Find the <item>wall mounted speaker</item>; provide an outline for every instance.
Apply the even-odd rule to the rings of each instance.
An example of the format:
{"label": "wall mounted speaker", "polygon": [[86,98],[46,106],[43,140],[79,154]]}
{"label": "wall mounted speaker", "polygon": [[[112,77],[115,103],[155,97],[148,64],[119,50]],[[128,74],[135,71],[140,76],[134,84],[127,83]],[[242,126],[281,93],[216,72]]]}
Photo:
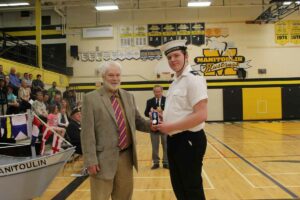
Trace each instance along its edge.
{"label": "wall mounted speaker", "polygon": [[76,45],[71,45],[70,48],[70,53],[73,58],[78,58],[78,46]]}

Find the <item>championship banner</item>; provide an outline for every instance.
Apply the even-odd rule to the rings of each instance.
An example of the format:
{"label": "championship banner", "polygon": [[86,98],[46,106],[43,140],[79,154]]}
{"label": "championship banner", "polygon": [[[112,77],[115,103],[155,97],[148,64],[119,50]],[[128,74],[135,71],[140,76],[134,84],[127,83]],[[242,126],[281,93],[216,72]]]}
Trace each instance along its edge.
{"label": "championship banner", "polygon": [[154,49],[148,50],[144,49],[146,50],[140,50],[140,56],[141,60],[152,60],[156,59],[158,60],[162,58],[162,54],[160,50],[161,49]]}
{"label": "championship banner", "polygon": [[290,21],[290,28],[291,26],[290,33],[290,42],[293,44],[300,44],[300,20],[293,20],[295,21]]}
{"label": "championship banner", "polygon": [[154,47],[160,46],[162,43],[162,25],[160,24],[148,24],[148,40],[149,46],[153,46]]}
{"label": "championship banner", "polygon": [[117,60],[118,58],[118,52],[116,51],[111,51],[111,55],[110,59],[113,60]]}
{"label": "championship banner", "polygon": [[288,21],[280,21],[275,24],[275,43],[282,45],[284,45],[288,43],[289,41],[289,26]]}
{"label": "championship banner", "polygon": [[123,60],[125,60],[125,52],[123,51],[118,51],[117,54],[118,52],[117,58],[118,56],[118,59],[122,61]]}
{"label": "championship banner", "polygon": [[89,52],[89,60],[90,62],[94,62],[96,57],[95,54],[95,52]]}
{"label": "championship banner", "polygon": [[133,32],[133,26],[131,25],[121,25],[120,27],[119,25],[120,41],[121,47],[130,47],[134,45]]}
{"label": "championship banner", "polygon": [[204,44],[205,42],[205,24],[203,23],[191,23],[191,32],[192,44],[198,46],[200,46]]}
{"label": "championship banner", "polygon": [[108,51],[103,51],[102,53],[102,57],[104,61],[107,61],[111,59],[111,53]]}
{"label": "championship banner", "polygon": [[177,39],[180,40],[185,40],[188,42],[185,44],[191,44],[191,24],[189,23],[183,23],[181,24],[176,24],[177,26]]}
{"label": "championship banner", "polygon": [[84,52],[80,54],[82,55],[80,57],[82,62],[86,62],[89,61],[89,53],[88,52]]}
{"label": "championship banner", "polygon": [[133,33],[134,41],[134,46],[146,46],[147,44],[147,25],[134,25],[134,35]]}
{"label": "championship banner", "polygon": [[97,52],[95,53],[96,59],[97,62],[101,62],[102,60],[102,52]]}
{"label": "championship banner", "polygon": [[164,44],[170,41],[175,40],[176,40],[177,33],[176,30],[176,24],[163,24],[162,32],[163,38],[163,44]]}

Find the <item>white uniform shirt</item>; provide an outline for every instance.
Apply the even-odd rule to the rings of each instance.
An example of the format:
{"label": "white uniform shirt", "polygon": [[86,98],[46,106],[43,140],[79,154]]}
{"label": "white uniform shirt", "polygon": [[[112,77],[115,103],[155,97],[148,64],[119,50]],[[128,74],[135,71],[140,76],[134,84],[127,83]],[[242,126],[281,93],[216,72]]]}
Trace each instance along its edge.
{"label": "white uniform shirt", "polygon": [[[189,71],[193,71],[189,64],[184,70],[181,76],[175,78],[170,87],[167,93],[166,98],[165,108],[163,114],[163,118],[165,122],[175,122],[180,120],[184,118],[193,112],[193,106],[201,100],[208,98],[207,91],[207,85],[205,80],[203,76],[193,74]],[[187,130],[195,132],[200,130],[204,128],[206,122],[203,122]],[[186,130],[177,130],[168,134],[172,135]]]}

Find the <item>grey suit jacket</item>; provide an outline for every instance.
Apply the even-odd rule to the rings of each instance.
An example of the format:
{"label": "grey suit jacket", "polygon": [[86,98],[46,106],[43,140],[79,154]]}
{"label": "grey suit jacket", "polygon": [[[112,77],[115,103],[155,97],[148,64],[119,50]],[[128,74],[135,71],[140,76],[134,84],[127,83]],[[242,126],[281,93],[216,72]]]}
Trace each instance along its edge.
{"label": "grey suit jacket", "polygon": [[[96,176],[102,179],[113,179],[116,173],[119,156],[118,139],[118,128],[113,109],[109,97],[109,93],[103,88],[93,91],[85,95],[83,100],[82,115],[82,120],[81,141],[83,153],[84,163],[85,166],[100,164],[101,169]],[[145,132],[150,132],[150,122],[141,117],[136,107],[134,96],[128,92],[122,89],[119,89],[119,93],[124,107],[126,117],[132,134],[133,164],[138,171],[138,168],[136,146],[136,138],[135,134],[137,130]]]}

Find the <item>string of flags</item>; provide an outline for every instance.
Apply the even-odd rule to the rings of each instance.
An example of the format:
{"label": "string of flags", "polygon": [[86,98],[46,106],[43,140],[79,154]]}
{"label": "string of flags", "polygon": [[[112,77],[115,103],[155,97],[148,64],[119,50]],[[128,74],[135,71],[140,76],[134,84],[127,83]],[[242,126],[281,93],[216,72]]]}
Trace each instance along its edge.
{"label": "string of flags", "polygon": [[26,139],[31,138],[31,146],[35,146],[38,141],[39,136],[42,135],[41,146],[40,151],[40,155],[44,155],[46,143],[52,135],[52,142],[51,153],[54,154],[60,151],[62,142],[63,142],[63,138],[53,131],[52,128],[42,121],[35,115],[33,115],[33,119],[31,123],[27,114],[22,114],[20,115],[4,116],[0,116],[0,128],[1,132],[0,137],[0,142],[9,139],[13,139],[17,141]]}

